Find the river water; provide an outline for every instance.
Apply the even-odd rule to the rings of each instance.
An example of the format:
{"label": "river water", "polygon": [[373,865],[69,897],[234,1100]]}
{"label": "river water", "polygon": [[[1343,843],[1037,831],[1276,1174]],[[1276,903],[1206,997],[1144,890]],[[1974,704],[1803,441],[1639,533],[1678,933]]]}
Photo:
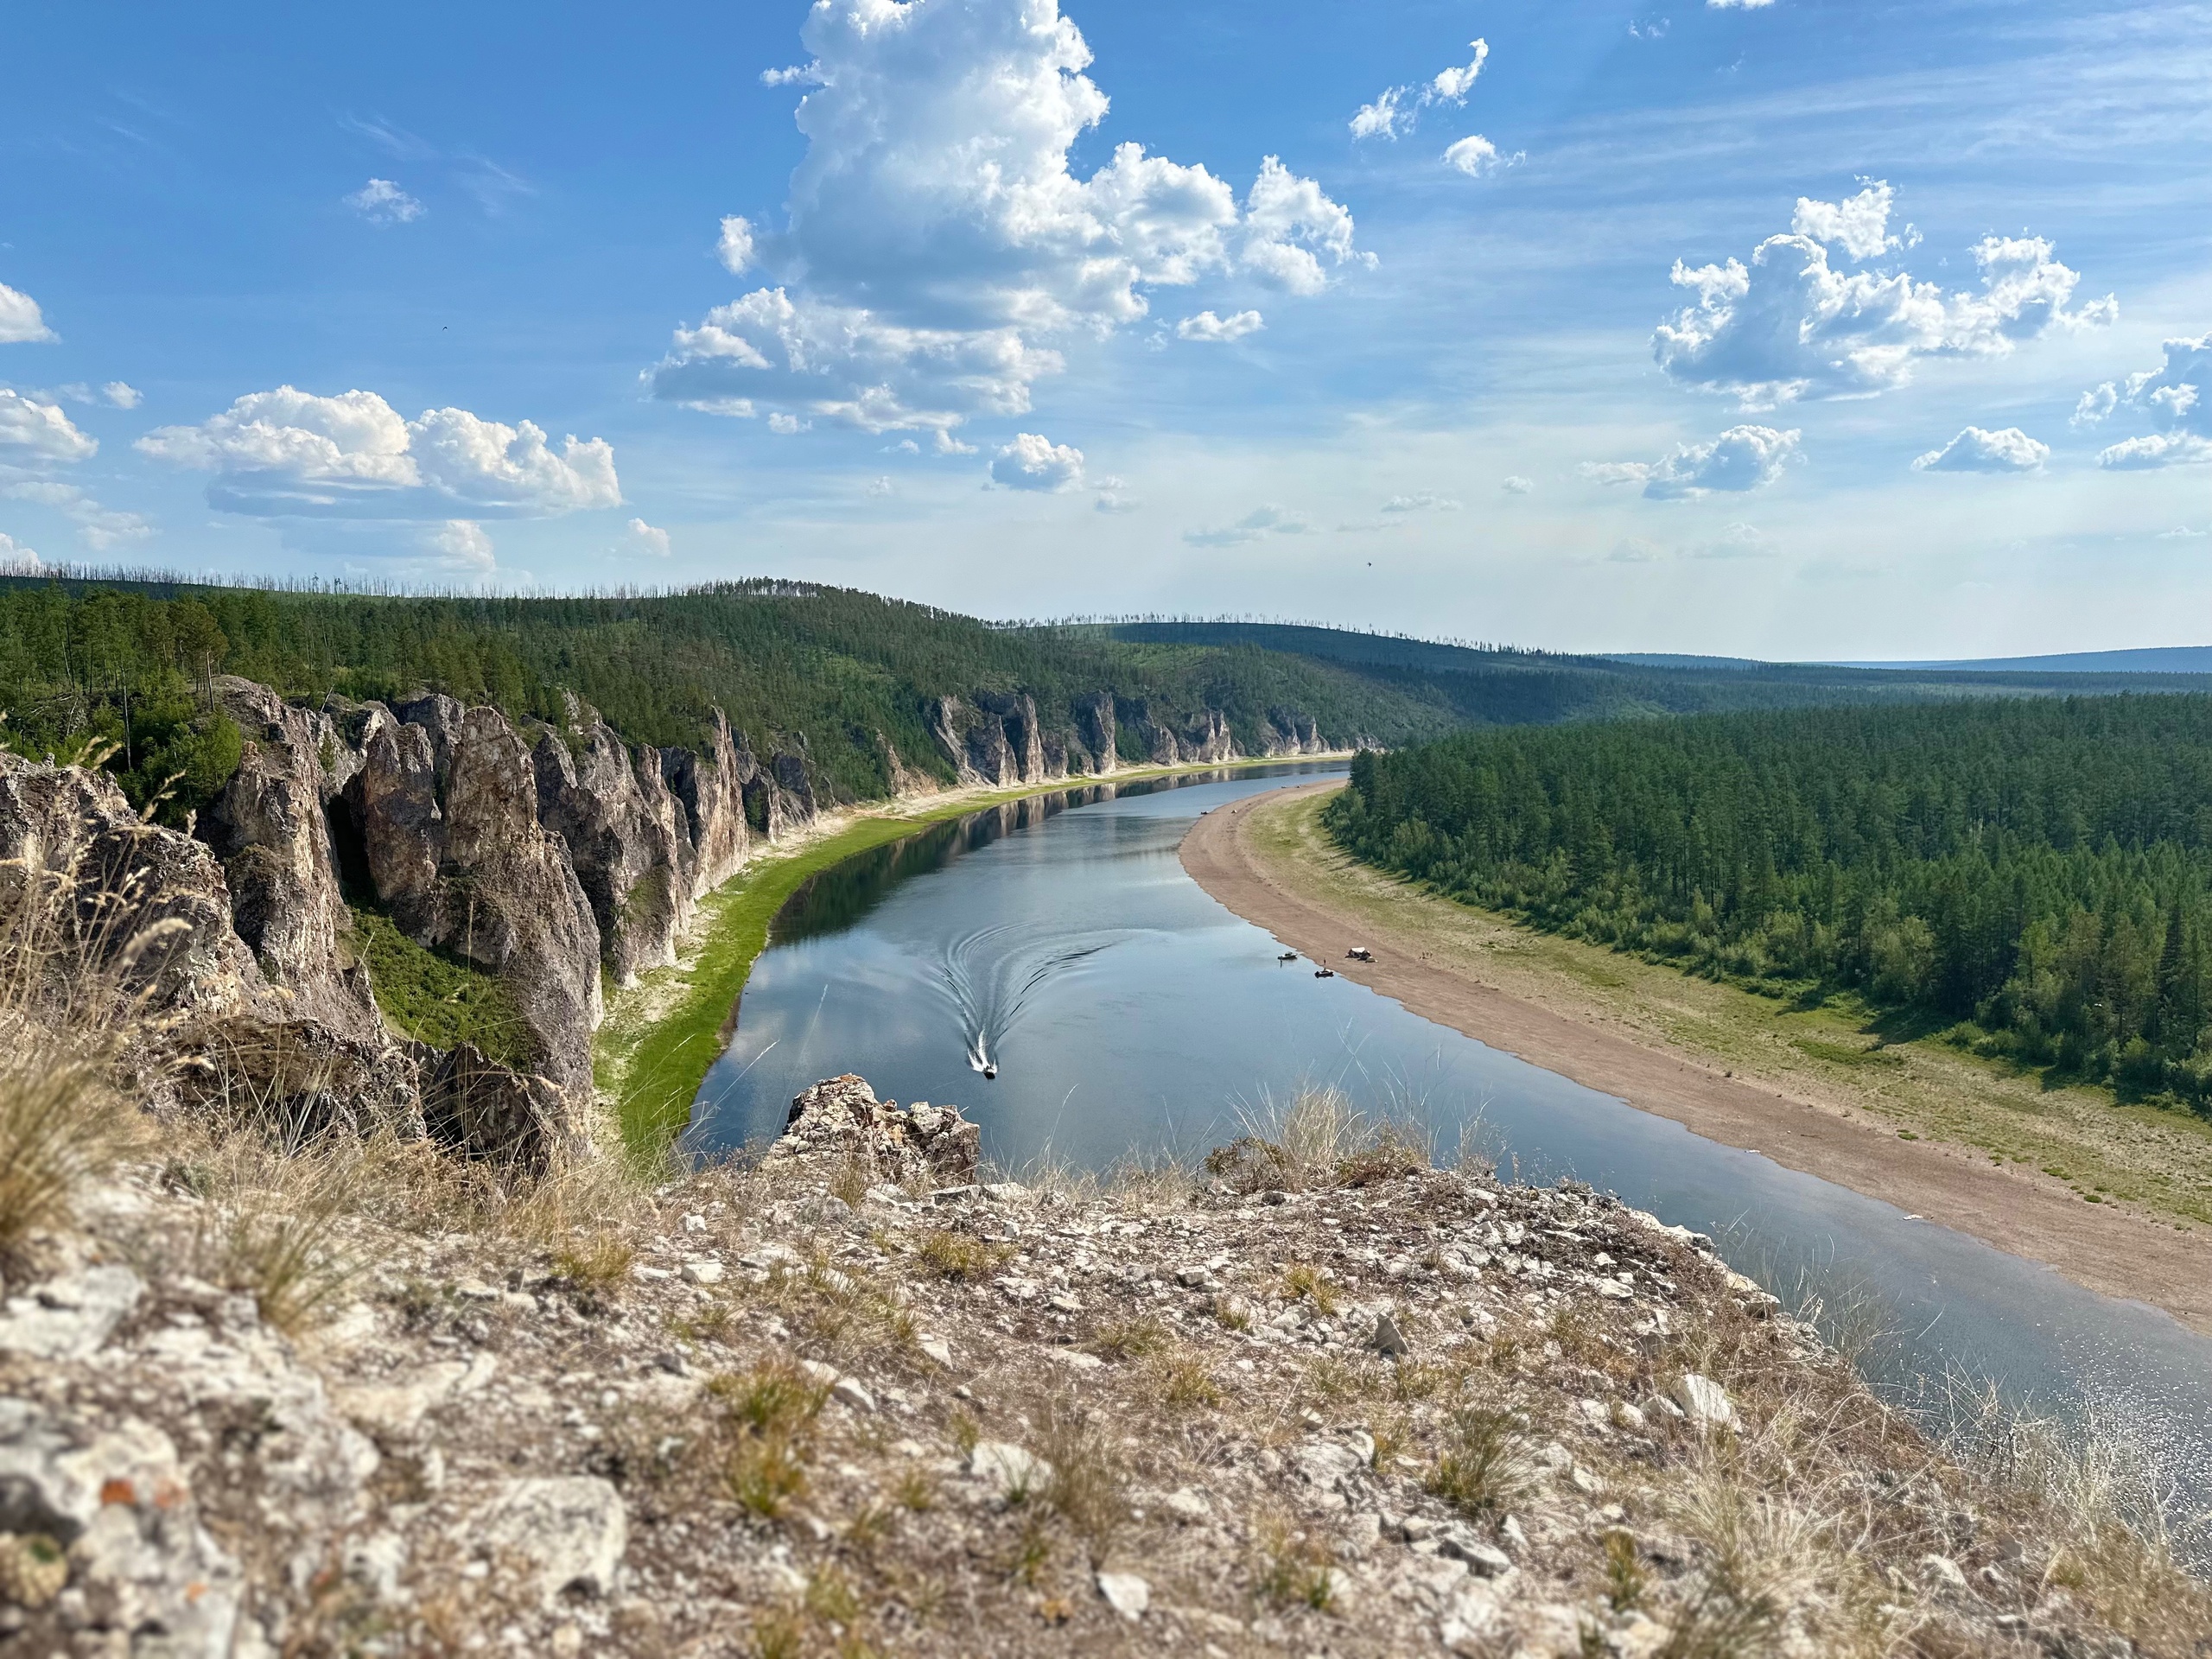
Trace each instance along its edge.
{"label": "river water", "polygon": [[2152,1450],[2192,1510],[2212,1502],[2212,1344],[2151,1307],[2093,1295],[2052,1272],[1864,1196],[1715,1142],[1416,1016],[1349,979],[1316,980],[1310,963],[1279,963],[1280,944],[1211,899],[1181,869],[1177,847],[1192,821],[1211,807],[1332,768],[1298,765],[1036,797],[926,829],[817,875],[785,906],[743,994],[733,1039],[700,1090],[686,1145],[702,1154],[764,1144],[779,1132],[791,1098],[821,1077],[856,1071],[886,1096],[957,1103],[982,1127],[986,1156],[1014,1172],[1045,1159],[1101,1168],[1129,1156],[1195,1158],[1314,1084],[1339,1087],[1362,1109],[1416,1122],[1444,1156],[1470,1144],[1522,1179],[1578,1179],[1718,1240],[1730,1262],[1852,1341],[1872,1381],[1925,1398],[1946,1379],[1996,1384],[2012,1402],[2069,1418],[2088,1412]]}

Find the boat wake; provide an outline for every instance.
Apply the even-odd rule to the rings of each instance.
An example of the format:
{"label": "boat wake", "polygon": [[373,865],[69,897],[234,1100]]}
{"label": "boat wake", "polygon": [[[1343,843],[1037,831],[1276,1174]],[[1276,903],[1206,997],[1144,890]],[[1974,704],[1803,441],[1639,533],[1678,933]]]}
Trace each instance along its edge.
{"label": "boat wake", "polygon": [[1057,935],[1050,940],[1025,939],[1020,927],[1003,925],[961,936],[946,944],[938,965],[938,982],[959,1022],[970,1068],[989,1078],[996,1076],[1004,1039],[1021,1017],[1038,991],[1081,963],[1116,944],[1121,935],[1112,932],[1077,936]]}

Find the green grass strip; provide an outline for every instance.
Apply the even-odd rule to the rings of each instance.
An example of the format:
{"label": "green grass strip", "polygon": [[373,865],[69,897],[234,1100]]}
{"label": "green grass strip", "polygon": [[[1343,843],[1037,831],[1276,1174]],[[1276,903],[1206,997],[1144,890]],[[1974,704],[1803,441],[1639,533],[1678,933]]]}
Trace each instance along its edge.
{"label": "green grass strip", "polygon": [[[633,989],[609,994],[607,1017],[594,1041],[594,1072],[599,1092],[617,1103],[623,1147],[643,1166],[652,1166],[687,1124],[698,1089],[724,1047],[724,1033],[778,911],[808,878],[860,853],[905,837],[932,823],[975,813],[1010,800],[1109,782],[1117,785],[1187,772],[1244,769],[1232,765],[1150,768],[1117,772],[1110,779],[1068,780],[976,796],[899,815],[861,817],[835,835],[784,853],[762,855],[701,902],[697,931],[704,944],[683,963],[646,974]],[[1244,762],[1244,767],[1283,763],[1278,760]]]}

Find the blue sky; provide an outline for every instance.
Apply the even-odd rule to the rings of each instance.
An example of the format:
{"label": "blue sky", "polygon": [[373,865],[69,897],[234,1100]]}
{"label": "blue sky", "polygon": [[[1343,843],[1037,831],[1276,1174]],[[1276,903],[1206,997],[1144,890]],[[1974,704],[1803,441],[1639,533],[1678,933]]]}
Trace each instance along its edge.
{"label": "blue sky", "polygon": [[5,27],[10,109],[0,147],[0,556],[474,587],[661,586],[751,574],[815,577],[1000,617],[1159,612],[1286,616],[1556,646],[1872,658],[2203,642],[2212,573],[2212,10],[1974,3],[1091,4],[1085,0],[759,0],[742,7],[224,7],[219,27],[173,8],[17,8]]}

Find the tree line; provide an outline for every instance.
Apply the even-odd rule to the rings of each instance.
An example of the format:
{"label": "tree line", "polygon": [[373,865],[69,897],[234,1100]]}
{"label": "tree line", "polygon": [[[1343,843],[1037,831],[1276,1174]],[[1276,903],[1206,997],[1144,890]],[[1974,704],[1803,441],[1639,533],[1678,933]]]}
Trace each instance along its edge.
{"label": "tree line", "polygon": [[1546,929],[1781,992],[1855,992],[1878,1010],[1956,1027],[1953,1037],[1987,1052],[2212,1110],[2212,696],[2168,695],[1970,702],[1714,715],[1662,721],[1463,733],[1395,753],[1361,755],[1326,821],[1339,842],[1361,859]]}
{"label": "tree line", "polygon": [[175,582],[0,580],[0,743],[32,754],[102,755],[142,806],[167,787],[163,812],[175,818],[208,800],[238,763],[239,734],[213,706],[212,678],[223,672],[261,681],[289,698],[389,699],[424,687],[501,709],[512,719],[559,721],[566,692],[594,704],[626,740],[664,747],[702,746],[718,706],[758,749],[804,747],[823,796],[844,801],[881,798],[893,790],[887,742],[906,766],[951,780],[925,723],[927,704],[938,696],[1028,691],[1048,722],[1065,725],[1073,700],[1105,690],[1164,725],[1185,728],[1206,708],[1222,710],[1245,752],[1260,752],[1272,714],[1303,713],[1331,734],[1397,744],[1449,731],[1459,720],[1445,697],[1370,680],[1347,668],[1249,645],[1173,645],[1115,640],[1103,630],[1005,630],[944,611],[848,590],[772,582],[722,584],[678,594],[544,597],[391,596]]}

